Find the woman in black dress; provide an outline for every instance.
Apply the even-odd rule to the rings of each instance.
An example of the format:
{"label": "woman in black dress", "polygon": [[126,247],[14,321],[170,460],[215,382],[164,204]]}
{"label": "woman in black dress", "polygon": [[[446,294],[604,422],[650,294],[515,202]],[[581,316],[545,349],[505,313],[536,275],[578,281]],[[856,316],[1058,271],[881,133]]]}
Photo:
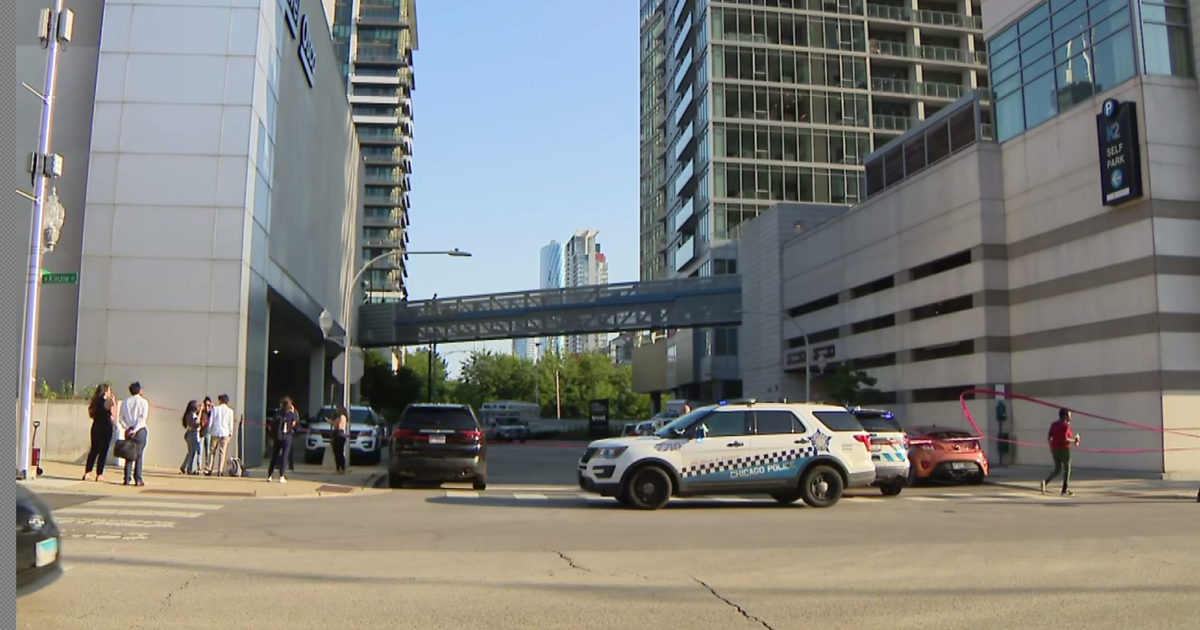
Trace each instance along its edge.
{"label": "woman in black dress", "polygon": [[87,458],[83,480],[87,480],[88,476],[95,468],[96,472],[95,481],[103,481],[103,473],[106,463],[108,449],[113,437],[115,426],[113,415],[116,405],[115,397],[110,386],[106,384],[100,384],[97,388],[89,404],[89,414],[92,420],[90,435],[90,448]]}

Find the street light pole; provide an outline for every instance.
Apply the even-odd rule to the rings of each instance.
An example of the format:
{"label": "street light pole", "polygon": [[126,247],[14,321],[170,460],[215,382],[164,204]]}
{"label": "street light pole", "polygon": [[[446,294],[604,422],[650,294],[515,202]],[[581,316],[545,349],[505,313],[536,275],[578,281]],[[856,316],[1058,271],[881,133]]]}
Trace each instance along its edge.
{"label": "street light pole", "polygon": [[[343,299],[342,319],[344,332],[342,340],[345,357],[343,363],[342,386],[342,407],[350,414],[350,370],[352,343],[352,317],[351,312],[354,287],[366,271],[376,263],[384,259],[402,253],[394,249],[374,257],[367,261],[350,279],[346,284]],[[454,257],[472,257],[471,253],[456,249],[448,251],[427,251],[405,252],[409,255],[444,255]],[[327,311],[323,311],[319,319],[323,334],[328,338],[328,331],[332,326]],[[349,450],[349,440],[347,440],[345,449]]]}
{"label": "street light pole", "polygon": [[538,340],[535,344],[535,402],[539,408],[539,418],[540,416],[540,363],[542,342]]}
{"label": "street light pole", "polygon": [[34,200],[28,270],[29,274],[25,303],[23,343],[21,362],[19,443],[17,479],[28,479],[32,455],[32,412],[38,333],[45,207],[47,196],[47,179],[60,175],[61,163],[59,158],[50,154],[51,135],[60,45],[71,40],[73,29],[73,12],[64,9],[64,0],[54,0],[54,8],[41,11],[40,38],[49,50],[43,90],[38,96],[43,100],[38,150],[30,164],[33,176]]}
{"label": "street light pole", "polygon": [[[811,369],[812,349],[809,343],[808,335],[802,325],[791,317],[784,313],[779,313],[760,311],[739,310],[738,313],[745,315],[749,314],[765,316],[774,316],[779,318],[785,322],[793,324],[797,329],[804,341],[805,347],[805,370],[806,402],[811,402],[812,398],[811,393]],[[786,344],[781,342],[781,369],[786,369]]]}

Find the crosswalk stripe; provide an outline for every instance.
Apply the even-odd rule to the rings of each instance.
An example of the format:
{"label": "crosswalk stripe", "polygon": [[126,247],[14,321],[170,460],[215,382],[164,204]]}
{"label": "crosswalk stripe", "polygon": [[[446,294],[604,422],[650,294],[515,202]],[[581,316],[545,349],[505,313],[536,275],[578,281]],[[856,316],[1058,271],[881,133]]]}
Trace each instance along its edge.
{"label": "crosswalk stripe", "polygon": [[583,493],[576,494],[576,496],[582,499],[590,501],[606,501],[613,500],[609,497],[605,497],[600,495]]}
{"label": "crosswalk stripe", "polygon": [[909,497],[902,497],[902,498],[913,501],[934,502],[938,502],[946,500],[940,497],[926,496],[911,496]]}
{"label": "crosswalk stripe", "polygon": [[513,497],[517,499],[524,500],[544,500],[548,498],[545,494],[533,493],[513,493]]}
{"label": "crosswalk stripe", "polygon": [[711,497],[710,500],[714,500],[718,502],[735,503],[739,503],[754,502],[755,499],[740,497]]}
{"label": "crosswalk stripe", "polygon": [[135,517],[162,518],[195,518],[205,515],[203,512],[155,510],[111,509],[101,508],[70,507],[56,511],[55,514],[72,515],[89,515]]}
{"label": "crosswalk stripe", "polygon": [[206,510],[217,510],[222,508],[223,504],[205,503],[193,503],[171,502],[149,501],[134,501],[122,500],[102,499],[89,504],[96,507],[111,507],[115,508],[124,507],[147,508],[180,509],[179,510],[199,509]]}
{"label": "crosswalk stripe", "polygon": [[148,540],[148,534],[144,533],[99,532],[89,533],[78,533],[68,532],[61,535],[64,537],[70,539],[112,540]]}
{"label": "crosswalk stripe", "polygon": [[173,521],[120,520],[116,519],[102,519],[69,517],[60,517],[56,516],[55,520],[61,525],[75,525],[101,527],[140,529],[159,529],[174,528],[177,523]]}
{"label": "crosswalk stripe", "polygon": [[481,495],[476,491],[447,491],[446,494],[447,497],[456,498],[477,498]]}

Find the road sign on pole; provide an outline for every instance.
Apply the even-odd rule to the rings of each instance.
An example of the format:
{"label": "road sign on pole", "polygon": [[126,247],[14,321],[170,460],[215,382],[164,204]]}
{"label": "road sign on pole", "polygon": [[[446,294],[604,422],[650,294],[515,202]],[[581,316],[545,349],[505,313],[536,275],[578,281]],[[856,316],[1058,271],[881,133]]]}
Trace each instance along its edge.
{"label": "road sign on pole", "polygon": [[54,273],[42,270],[41,281],[42,285],[51,284],[78,284],[78,274],[73,272],[63,273]]}
{"label": "road sign on pole", "polygon": [[[358,382],[364,374],[365,368],[364,354],[362,350],[356,348],[351,350],[351,357],[349,375],[349,386]],[[345,369],[345,361],[346,353],[342,352],[334,359],[332,368],[333,376],[341,383]]]}

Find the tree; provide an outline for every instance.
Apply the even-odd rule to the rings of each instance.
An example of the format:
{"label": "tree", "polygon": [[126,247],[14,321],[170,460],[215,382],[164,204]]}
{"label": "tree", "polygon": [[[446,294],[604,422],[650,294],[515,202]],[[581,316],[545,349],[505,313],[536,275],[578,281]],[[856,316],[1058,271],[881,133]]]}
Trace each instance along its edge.
{"label": "tree", "polygon": [[834,401],[852,406],[870,404],[879,399],[881,392],[872,387],[877,383],[876,379],[864,371],[856,368],[853,361],[847,361],[840,364],[830,377],[827,386],[828,394]]}
{"label": "tree", "polygon": [[[426,348],[409,353],[405,352],[404,367],[408,368],[420,381],[420,392],[419,399],[421,403],[429,400],[428,392],[429,384],[429,352]],[[440,355],[434,354],[434,386],[435,402],[449,402],[450,389],[447,385],[448,363]]]}
{"label": "tree", "polygon": [[478,350],[464,364],[456,392],[456,401],[477,407],[484,402],[498,400],[537,401],[540,393],[541,417],[552,418],[557,416],[556,375],[561,389],[562,418],[588,418],[590,400],[608,399],[610,403],[610,416],[615,419],[646,419],[650,413],[650,396],[632,392],[632,368],[628,366],[614,366],[607,357],[599,353],[565,356],[554,353],[544,354],[537,363],[510,355]]}
{"label": "tree", "polygon": [[366,354],[364,374],[360,382],[361,391],[364,399],[387,419],[396,420],[407,405],[422,401],[423,385],[418,376],[408,366],[403,366],[393,373],[390,358],[372,349]]}

